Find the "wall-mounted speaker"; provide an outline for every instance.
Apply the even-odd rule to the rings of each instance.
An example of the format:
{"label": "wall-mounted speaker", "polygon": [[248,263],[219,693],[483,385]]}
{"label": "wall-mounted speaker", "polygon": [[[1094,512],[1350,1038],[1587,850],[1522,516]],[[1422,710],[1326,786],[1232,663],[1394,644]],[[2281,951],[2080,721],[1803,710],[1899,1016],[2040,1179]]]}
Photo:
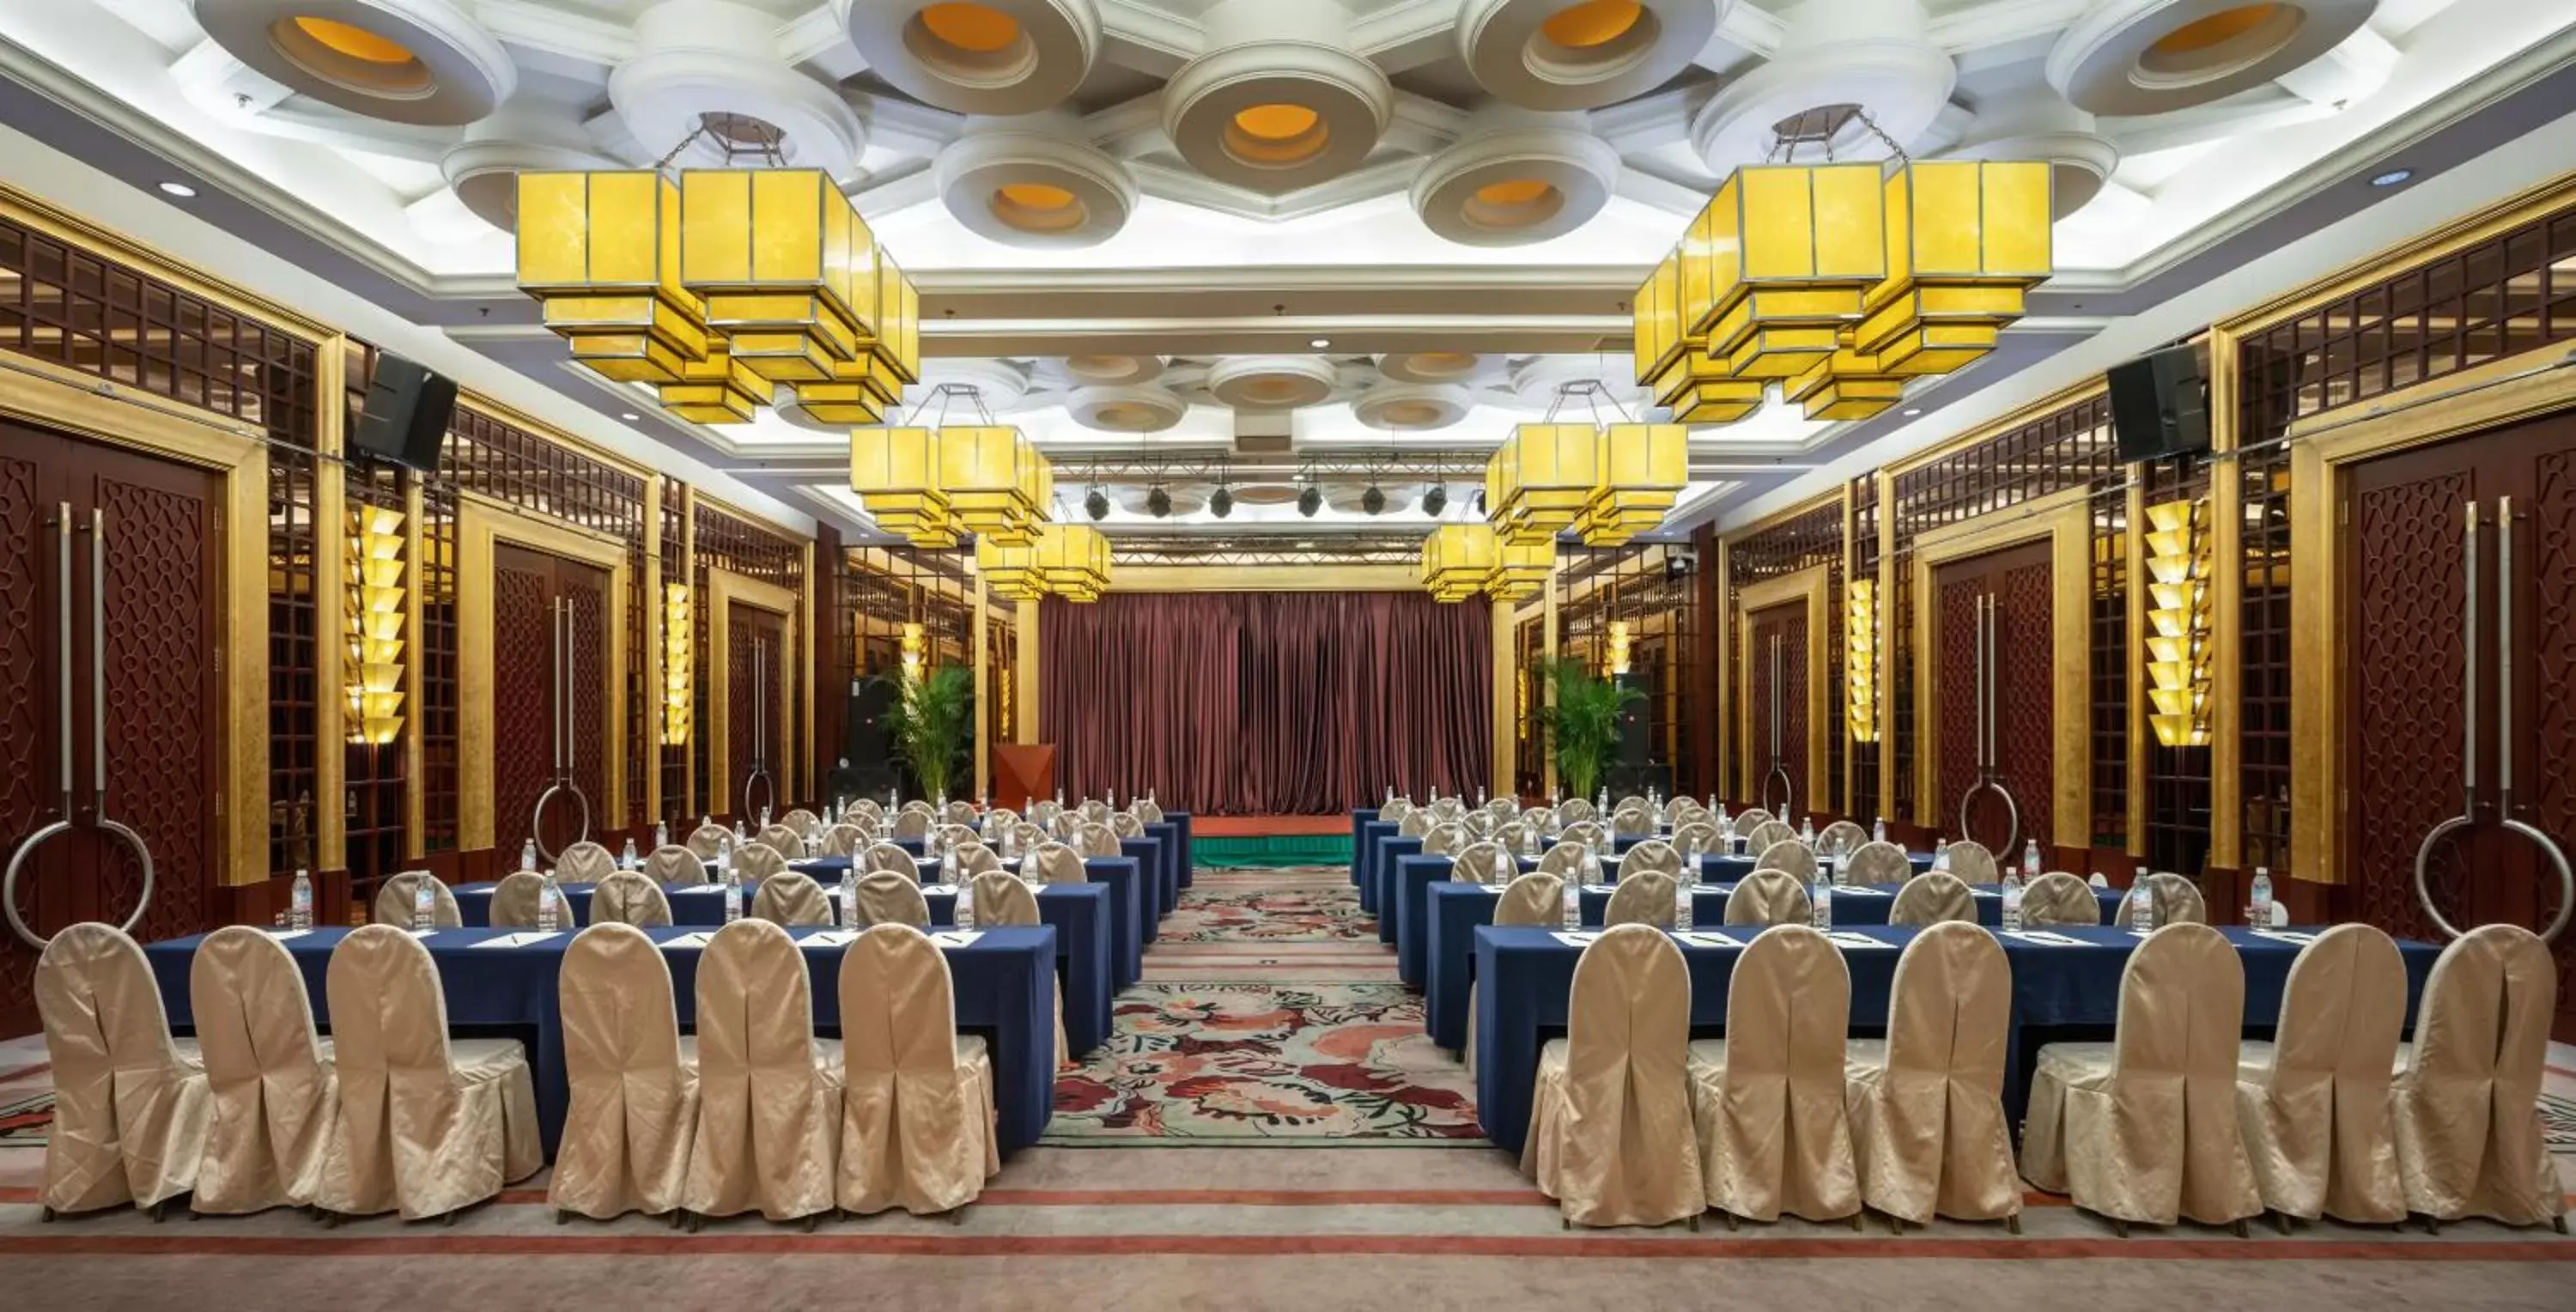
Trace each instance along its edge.
{"label": "wall-mounted speaker", "polygon": [[351,451],[373,454],[425,473],[436,471],[455,404],[458,389],[455,381],[402,357],[379,353],[360,415],[348,438]]}
{"label": "wall-mounted speaker", "polygon": [[2210,442],[2206,410],[2206,384],[2196,347],[2187,345],[2168,348],[2109,369],[2106,378],[2112,423],[2120,459],[2125,462],[2135,462],[2207,450]]}

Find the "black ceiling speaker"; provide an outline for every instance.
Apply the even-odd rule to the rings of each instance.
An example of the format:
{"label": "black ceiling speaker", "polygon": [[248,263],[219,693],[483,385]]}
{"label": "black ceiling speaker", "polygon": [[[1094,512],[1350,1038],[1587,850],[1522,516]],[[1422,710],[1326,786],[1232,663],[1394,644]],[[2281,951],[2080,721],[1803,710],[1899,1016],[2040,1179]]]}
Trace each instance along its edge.
{"label": "black ceiling speaker", "polygon": [[1168,517],[1171,512],[1172,503],[1169,492],[1160,485],[1155,485],[1149,491],[1147,499],[1147,508],[1150,514],[1158,518]]}
{"label": "black ceiling speaker", "polygon": [[416,363],[394,355],[379,353],[358,421],[348,441],[352,449],[381,457],[425,473],[436,471],[457,395],[457,383]]}
{"label": "black ceiling speaker", "polygon": [[1297,502],[1299,513],[1306,517],[1313,517],[1321,507],[1322,497],[1319,489],[1310,483],[1299,495]]}
{"label": "black ceiling speaker", "polygon": [[1472,509],[1478,517],[1486,516],[1487,510],[1486,494],[1480,489],[1475,495],[1472,501]]}
{"label": "black ceiling speaker", "polygon": [[1379,514],[1384,508],[1386,503],[1385,493],[1374,483],[1365,489],[1362,499],[1362,505],[1365,512],[1371,515]]}
{"label": "black ceiling speaker", "polygon": [[1224,518],[1229,516],[1234,504],[1233,496],[1227,487],[1221,485],[1211,496],[1209,503],[1209,509],[1216,518]]}
{"label": "black ceiling speaker", "polygon": [[1444,484],[1435,483],[1425,494],[1421,503],[1423,511],[1428,515],[1438,517],[1445,509],[1448,495]]}
{"label": "black ceiling speaker", "polygon": [[1108,498],[1095,486],[1088,493],[1083,503],[1086,512],[1093,521],[1105,520],[1110,508]]}
{"label": "black ceiling speaker", "polygon": [[2120,460],[2135,462],[2207,450],[2210,443],[2206,410],[2206,384],[2196,348],[2186,345],[2167,348],[2112,368],[2105,374],[2112,422]]}

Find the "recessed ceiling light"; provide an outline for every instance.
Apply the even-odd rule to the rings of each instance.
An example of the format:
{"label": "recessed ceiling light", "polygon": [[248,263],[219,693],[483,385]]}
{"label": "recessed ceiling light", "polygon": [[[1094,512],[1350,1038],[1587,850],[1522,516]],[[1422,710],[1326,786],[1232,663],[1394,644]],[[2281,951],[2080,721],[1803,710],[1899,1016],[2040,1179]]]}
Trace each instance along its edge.
{"label": "recessed ceiling light", "polygon": [[620,414],[620,419],[625,422],[640,422],[641,416],[633,412],[624,412]]}
{"label": "recessed ceiling light", "polygon": [[2415,171],[2409,167],[2400,167],[2378,174],[2370,179],[2370,186],[2377,188],[2387,188],[2400,185],[2412,179]]}
{"label": "recessed ceiling light", "polygon": [[1921,415],[1924,410],[1920,407],[1911,407],[1903,410],[1902,413],[1904,417],[1912,417]]}
{"label": "recessed ceiling light", "polygon": [[1310,347],[1317,349],[1326,349],[1332,344],[1329,338],[1318,337],[1310,340]]}
{"label": "recessed ceiling light", "polygon": [[171,180],[157,182],[157,189],[169,196],[180,199],[188,199],[196,197],[198,193],[196,188],[183,182]]}

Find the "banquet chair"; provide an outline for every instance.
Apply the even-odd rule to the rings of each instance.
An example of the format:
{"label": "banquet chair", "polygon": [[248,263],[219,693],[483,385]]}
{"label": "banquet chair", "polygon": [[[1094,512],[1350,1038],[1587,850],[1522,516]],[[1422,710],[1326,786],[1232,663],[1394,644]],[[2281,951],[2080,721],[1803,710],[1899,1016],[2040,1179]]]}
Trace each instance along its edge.
{"label": "banquet chair", "polygon": [[1500,844],[1490,841],[1478,841],[1467,845],[1453,855],[1450,876],[1452,881],[1507,885],[1519,872],[1517,859]]}
{"label": "banquet chair", "polygon": [[1596,813],[1591,801],[1578,797],[1561,800],[1554,808],[1560,821],[1566,825],[1594,820]]}
{"label": "banquet chair", "polygon": [[1510,853],[1517,855],[1527,848],[1534,831],[1518,821],[1508,821],[1497,825],[1490,837],[1492,841]]}
{"label": "banquet chair", "polygon": [[1059,814],[1046,826],[1048,834],[1056,840],[1071,843],[1086,823],[1077,811],[1069,810]]}
{"label": "banquet chair", "polygon": [[708,881],[705,859],[688,846],[666,845],[655,849],[641,861],[640,872],[647,880],[657,884],[701,884]]}
{"label": "banquet chair", "polygon": [[1041,826],[1023,821],[1010,829],[1010,840],[1013,847],[1018,853],[1024,856],[1050,840],[1045,830]]}
{"label": "banquet chair", "polygon": [[35,966],[33,989],[52,1072],[55,1101],[37,1197],[45,1216],[89,1212],[129,1202],[158,1218],[167,1199],[188,1192],[196,1182],[209,1128],[210,1088],[194,1044],[173,1041],[157,984],[141,948],[119,928],[85,921],[65,928],[48,941]]}
{"label": "banquet chair", "polygon": [[2243,968],[2233,944],[2209,926],[2185,923],[2158,929],[2132,952],[2123,971],[2113,1043],[2051,1043],[2039,1051],[2024,1129],[2021,1173],[2044,1190],[2068,1194],[2075,1206],[2109,1217],[2124,1237],[2131,1223],[2170,1225],[2180,1218],[2236,1227],[2264,1209],[2237,1117],[2236,1082],[2244,993]]}
{"label": "banquet chair", "polygon": [[763,881],[753,899],[749,913],[751,917],[790,927],[829,926],[836,922],[835,908],[818,883],[809,876],[796,872],[786,872]]}
{"label": "banquet chair", "polygon": [[1757,869],[1738,882],[1726,901],[1723,917],[1724,924],[1773,926],[1809,923],[1813,915],[1807,890],[1798,878],[1778,870]]}
{"label": "banquet chair", "polygon": [[920,811],[906,810],[897,814],[892,822],[891,833],[893,838],[920,840],[927,837],[935,824],[927,809]]}
{"label": "banquet chair", "polygon": [[[500,880],[493,891],[488,910],[488,924],[494,928],[530,930],[540,927],[543,900],[546,892],[546,880],[542,875],[528,871],[514,871]],[[569,897],[558,896],[556,909],[558,929],[578,928]],[[613,869],[608,874],[624,873]]]}
{"label": "banquet chair", "polygon": [[2406,974],[2396,943],[2385,933],[2366,924],[2333,926],[2301,949],[2284,984],[2276,1041],[2241,1044],[2236,1075],[2238,1119],[2264,1207],[2280,1217],[2314,1220],[2325,1214],[2352,1223],[2394,1223],[2408,1214],[2395,1145],[2391,1092],[2406,1004]]}
{"label": "banquet chair", "polygon": [[1007,871],[998,868],[977,873],[967,883],[971,889],[976,923],[980,926],[991,925],[1033,926],[1043,923],[1034,891],[1031,886]]}
{"label": "banquet chair", "polygon": [[1621,855],[1618,868],[1621,883],[1639,874],[1650,872],[1661,873],[1679,882],[1686,868],[1684,861],[1671,843],[1658,839],[1649,839],[1634,845]]}
{"label": "banquet chair", "polygon": [[1024,861],[1035,861],[1041,882],[1052,884],[1075,884],[1087,882],[1089,876],[1081,853],[1063,844],[1046,843],[1033,848]]}
{"label": "banquet chair", "polygon": [[713,860],[719,853],[724,843],[731,838],[730,830],[707,822],[691,832],[683,844],[697,854],[701,861]]}
{"label": "banquet chair", "polygon": [[1824,934],[1806,925],[1777,925],[1758,934],[1737,959],[1728,988],[1725,1039],[1689,1042],[1687,1054],[1691,1110],[1709,1205],[1728,1217],[1772,1222],[1785,1213],[1815,1222],[1859,1217],[1862,1198],[1845,1102],[1845,1038],[1848,1026],[1850,980],[1841,955]]}
{"label": "banquet chair", "polygon": [[972,802],[964,799],[949,801],[939,815],[946,823],[970,826],[974,824],[977,818],[976,808]]}
{"label": "banquet chair", "polygon": [[1132,803],[1129,812],[1142,823],[1149,824],[1165,823],[1165,813],[1158,803],[1149,798]]}
{"label": "banquet chair", "polygon": [[864,926],[893,923],[927,929],[930,923],[928,907],[917,878],[912,875],[886,871],[876,871],[863,876],[856,885],[857,905],[852,924]]}
{"label": "banquet chair", "polygon": [[2173,923],[2209,924],[2209,915],[2204,898],[2194,881],[2180,874],[2156,871],[2144,877],[2151,901],[2156,926],[2160,928]]}
{"label": "banquet chair", "polygon": [[776,851],[783,857],[793,859],[805,856],[804,833],[792,826],[784,824],[772,824],[762,828],[753,835],[753,841]]}
{"label": "banquet chair", "polygon": [[1639,837],[1651,835],[1657,832],[1657,827],[1650,812],[1642,805],[1631,808],[1624,808],[1613,813],[1609,826],[1612,837]]}
{"label": "banquet chair", "polygon": [[1543,834],[1560,823],[1558,812],[1553,808],[1540,806],[1524,809],[1519,816],[1519,821],[1525,829]]}
{"label": "banquet chair", "polygon": [[885,809],[871,799],[862,798],[849,803],[843,810],[840,817],[842,822],[859,824],[871,828],[883,818]]}
{"label": "banquet chair", "polygon": [[2100,922],[2100,905],[2093,889],[2083,880],[2067,872],[2050,872],[2033,881],[2023,892],[2022,915],[2025,927],[2038,928],[2053,926],[2097,926]]}
{"label": "banquet chair", "polygon": [[1623,867],[1622,876],[1616,885],[1605,909],[1603,921],[1605,927],[1640,924],[1669,929],[1676,924],[1678,881],[1665,871],[1650,869],[1631,874]]}
{"label": "banquet chair", "polygon": [[1759,807],[1752,807],[1736,814],[1733,818],[1735,832],[1739,835],[1748,836],[1760,825],[1773,822],[1773,818],[1767,810]]}
{"label": "banquet chair", "polygon": [[1122,838],[1140,838],[1144,836],[1144,822],[1131,814],[1121,812],[1112,815],[1107,822],[1112,832]]}
{"label": "banquet chair", "polygon": [[1122,855],[1122,845],[1114,831],[1104,824],[1086,822],[1080,826],[1073,845],[1087,857],[1110,858]]}
{"label": "banquet chair", "polygon": [[277,1207],[310,1205],[316,1197],[337,1114],[338,1084],[328,1041],[318,1038],[307,985],[284,943],[257,928],[235,925],[218,929],[201,941],[189,965],[190,1002],[210,1101],[203,1150],[197,1160],[189,1208],[200,1215],[240,1215]]}
{"label": "banquet chair", "polygon": [[1837,883],[1848,885],[1901,884],[1908,881],[1915,873],[1906,852],[1894,843],[1873,841],[1865,843],[1853,852],[1838,872]]}
{"label": "banquet chair", "polygon": [[1454,796],[1434,798],[1429,807],[1434,824],[1454,823],[1465,808],[1464,799]]}
{"label": "banquet chair", "polygon": [[1716,849],[1719,834],[1714,826],[1704,821],[1694,820],[1678,824],[1670,841],[1685,863],[1695,863],[1699,857]]}
{"label": "banquet chair", "polygon": [[779,823],[802,837],[814,837],[823,827],[820,819],[813,811],[800,807],[788,809],[779,819]]}
{"label": "banquet chair", "polygon": [[555,859],[555,875],[561,883],[595,883],[609,872],[619,868],[616,857],[603,845],[586,839],[569,845]]}
{"label": "banquet chair", "polygon": [[879,842],[866,847],[856,860],[855,867],[861,875],[877,872],[891,872],[905,875],[918,882],[920,868],[915,858],[906,849],[891,843]]}
{"label": "banquet chair", "polygon": [[979,841],[969,841],[960,844],[946,854],[943,861],[942,874],[946,882],[959,883],[986,871],[1001,871],[1003,867],[999,857],[989,848]]}
{"label": "banquet chair", "polygon": [[934,835],[938,848],[943,852],[950,851],[963,844],[980,841],[980,837],[975,829],[968,825],[944,823],[934,828]]}
{"label": "banquet chair", "polygon": [[1894,899],[1887,918],[1890,926],[1924,926],[1950,922],[1977,923],[1974,897],[1968,886],[1956,877],[1945,872],[1930,872],[1905,883]]}
{"label": "banquet chair", "polygon": [[1820,854],[1833,855],[1854,852],[1871,841],[1869,832],[1851,820],[1838,820],[1828,825],[1818,833],[1817,850]]}
{"label": "banquet chair", "polygon": [[838,985],[843,1041],[844,1085],[835,1196],[840,1209],[865,1215],[897,1207],[914,1214],[952,1212],[979,1197],[984,1181],[999,1171],[994,1076],[984,1038],[956,1034],[951,971],[937,946],[917,928],[877,924],[845,948]]}
{"label": "banquet chair", "polygon": [[1023,822],[1023,817],[1018,811],[1005,807],[994,807],[985,813],[985,818],[988,822],[1002,826],[1013,826]]}
{"label": "banquet chair", "polygon": [[559,1220],[573,1214],[604,1220],[634,1211],[657,1217],[681,1206],[698,1114],[699,1086],[695,1045],[678,1034],[673,985],[667,961],[648,935],[628,924],[596,923],[573,938],[559,971],[560,1016],[569,1101],[546,1199]]}
{"label": "banquet chair", "polygon": [[2392,1090],[2398,1163],[2408,1209],[2432,1223],[2483,1216],[2512,1226],[2551,1222],[2564,1231],[2564,1189],[2537,1110],[2558,980],[2549,948],[2540,938],[2517,925],[2483,925],[2449,944],[2436,960],[2420,999],[2414,1036]]}
{"label": "banquet chair", "polygon": [[819,844],[821,852],[826,855],[851,856],[868,841],[867,831],[858,825],[849,823],[831,825],[823,831]]}
{"label": "banquet chair", "polygon": [[1471,838],[1460,824],[1452,822],[1436,826],[1424,836],[1420,854],[1427,856],[1449,854],[1467,845]]}
{"label": "banquet chair", "polygon": [[1755,847],[1756,867],[1783,871],[1803,881],[1812,881],[1817,871],[1817,859],[1814,850],[1792,836]]}
{"label": "banquet chair", "polygon": [[787,858],[783,852],[763,842],[755,840],[745,844],[733,854],[733,870],[746,888],[755,888],[768,879],[788,872]]}
{"label": "banquet chair", "polygon": [[636,871],[617,871],[594,886],[590,906],[590,918],[593,925],[616,923],[636,927],[667,926],[674,923],[669,902],[662,888],[647,873]]}
{"label": "banquet chair", "polygon": [[383,881],[373,901],[371,915],[375,923],[407,927],[411,926],[417,888],[424,882],[431,885],[434,898],[433,927],[452,928],[462,926],[461,913],[450,888],[434,874],[423,869],[395,874]]}
{"label": "banquet chair", "polygon": [[1691,978],[1674,940],[1644,924],[1610,928],[1584,950],[1575,967],[1568,1004],[1567,1037],[1549,1041],[1540,1052],[1530,1125],[1521,1164],[1543,1194],[1557,1201],[1565,1224],[1591,1226],[1658,1225],[1687,1218],[1695,1227],[1705,1204],[1698,1137],[1694,1134],[1687,1062]]}
{"label": "banquet chair", "polygon": [[933,824],[939,821],[939,812],[927,801],[916,798],[902,802],[897,809],[899,814],[920,814],[930,818]]}
{"label": "banquet chair", "polygon": [[1397,821],[1399,837],[1420,837],[1426,835],[1436,822],[1427,809],[1416,808],[1408,811]]}
{"label": "banquet chair", "polygon": [[1085,824],[1105,824],[1113,811],[1104,800],[1096,799],[1086,799],[1078,806],[1078,813]]}
{"label": "banquet chair", "polygon": [[1739,819],[1738,833],[1746,836],[1746,851],[1760,854],[1782,842],[1799,842],[1799,837],[1796,828],[1781,820],[1766,820],[1748,829]]}
{"label": "banquet chair", "polygon": [[1580,843],[1602,853],[1606,860],[1614,844],[1602,825],[1597,822],[1585,820],[1569,823],[1563,826],[1558,835],[1560,841]]}
{"label": "banquet chair", "polygon": [[1999,881],[1999,868],[1992,850],[1971,839],[1962,839],[1948,846],[1948,871],[1964,882],[1972,884],[1994,883]]}
{"label": "banquet chair", "polygon": [[397,1211],[405,1220],[443,1216],[493,1197],[507,1184],[527,1177],[543,1166],[532,1071],[517,1039],[450,1039],[441,978],[426,946],[403,930],[378,923],[353,930],[335,946],[327,965],[326,992],[340,1096],[337,1125],[315,1202],[334,1217]]}
{"label": "banquet chair", "polygon": [[1398,796],[1387,801],[1378,808],[1378,821],[1386,823],[1398,823],[1408,814],[1415,809],[1409,798]]}
{"label": "banquet chair", "polygon": [[[1497,900],[1492,923],[1497,926],[1557,927],[1564,923],[1562,913],[1564,881],[1552,873],[1530,873],[1517,876],[1506,886]],[[1475,1017],[1477,1013],[1477,984],[1471,977],[1466,1007],[1469,1020],[1467,1045],[1463,1053],[1463,1061],[1468,1074],[1472,1077],[1476,1067]]]}
{"label": "banquet chair", "polygon": [[1587,845],[1573,841],[1558,841],[1549,847],[1539,860],[1538,870],[1569,879],[1580,878]]}
{"label": "banquet chair", "polygon": [[1464,812],[1456,822],[1461,829],[1472,838],[1490,838],[1500,822],[1488,811],[1479,808]]}
{"label": "banquet chair", "polygon": [[1845,1101],[1864,1202],[1898,1224],[1928,1225],[1936,1215],[1961,1220],[2004,1220],[2018,1233],[2022,1196],[2001,1095],[2011,1012],[2012,982],[2009,964],[1996,938],[1971,923],[1947,921],[1931,926],[1907,944],[1894,969],[1886,1039],[1851,1039],[1844,1045]]}
{"label": "banquet chair", "polygon": [[1040,799],[1031,804],[1028,814],[1028,821],[1045,827],[1050,825],[1063,814],[1065,808],[1058,802],[1051,799]]}
{"label": "banquet chair", "polygon": [[1618,799],[1613,806],[1613,812],[1628,810],[1646,811],[1649,806],[1648,800],[1644,795],[1631,793]]}
{"label": "banquet chair", "polygon": [[693,1229],[705,1218],[757,1210],[770,1221],[804,1219],[808,1229],[835,1205],[834,1182],[842,1107],[842,1044],[812,1035],[810,977],[802,954],[785,929],[766,920],[744,919],[719,929],[701,956],[694,986],[699,1105],[680,1203]]}
{"label": "banquet chair", "polygon": [[1483,809],[1490,814],[1499,822],[1515,819],[1520,813],[1518,798],[1509,796],[1496,796],[1488,801]]}

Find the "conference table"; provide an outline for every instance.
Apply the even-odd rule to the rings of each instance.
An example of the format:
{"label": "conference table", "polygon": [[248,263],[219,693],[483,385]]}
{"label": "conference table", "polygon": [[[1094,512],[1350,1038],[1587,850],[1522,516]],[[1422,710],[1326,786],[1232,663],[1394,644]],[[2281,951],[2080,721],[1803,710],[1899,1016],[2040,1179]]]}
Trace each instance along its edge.
{"label": "conference table", "polygon": [[[1118,946],[1113,942],[1111,906],[1116,887],[1103,883],[1038,885],[1035,899],[1041,922],[1055,929],[1068,1045],[1076,1056],[1104,1043],[1112,1031],[1112,1008],[1115,991],[1129,981],[1118,981]],[[685,927],[711,927],[723,925],[723,884],[666,884],[661,886],[671,907],[673,924]],[[474,928],[490,927],[490,906],[497,884],[481,883],[453,887],[463,924]],[[934,927],[955,926],[956,885],[938,884],[922,889]],[[595,886],[587,883],[558,884],[577,927],[591,924],[590,903]],[[835,869],[823,880],[827,894],[834,892],[840,875]],[[802,873],[813,874],[818,861],[792,863]]]}
{"label": "conference table", "polygon": [[[1112,858],[1087,858],[1084,863],[1088,883],[1108,886],[1108,932],[1112,950],[1110,984],[1113,991],[1140,980],[1143,945],[1153,936],[1152,881],[1138,858],[1124,855]],[[844,856],[826,856],[793,863],[792,868],[808,873],[828,888],[835,886],[852,859]],[[1006,868],[1016,869],[1021,857],[1000,858]]]}
{"label": "conference table", "polygon": [[[1544,928],[1485,925],[1473,931],[1477,993],[1477,1102],[1480,1124],[1492,1143],[1517,1155],[1529,1124],[1539,1051],[1547,1039],[1564,1036],[1574,967],[1591,935]],[[2083,1027],[2107,1035],[2116,1020],[2123,969],[2140,939],[2130,930],[2108,927],[2056,927],[2027,936],[1997,934],[2012,974],[2012,1005],[2003,1100],[2010,1122],[2022,1120],[2028,1078],[2044,1030]],[[1880,925],[1837,928],[1832,934],[1851,976],[1849,1032],[1857,1037],[1884,1033],[1895,968],[1903,948],[1921,929]],[[2289,968],[2314,930],[2230,928],[2220,930],[2235,945],[2244,969],[2244,1030],[2248,1036],[2267,1036],[2276,1025]],[[1690,1022],[1694,1038],[1723,1034],[1730,972],[1754,930],[1741,926],[1702,928],[1680,942],[1690,979]],[[2438,949],[2430,943],[2399,941],[2408,981],[2407,1012],[2410,1022]]]}
{"label": "conference table", "polygon": [[[1362,909],[1378,917],[1381,941],[1391,944],[1400,942],[1394,919],[1400,912],[1390,909],[1398,900],[1397,877],[1401,861],[1422,856],[1422,837],[1395,834],[1394,826],[1373,826],[1385,830],[1372,838],[1372,860],[1360,886]],[[1604,864],[1611,865],[1632,847],[1655,838],[1669,838],[1669,834],[1615,836]],[[1918,869],[1928,868],[1929,857],[1917,855]],[[1747,872],[1753,869],[1750,854],[1740,857]],[[1541,850],[1554,846],[1554,839],[1542,844]]]}
{"label": "conference table", "polygon": [[[987,928],[937,940],[951,971],[957,1031],[984,1037],[995,1068],[999,1148],[1008,1153],[1036,1142],[1051,1117],[1054,1067],[1055,929],[1044,926]],[[540,1126],[549,1159],[559,1141],[569,1097],[558,995],[560,967],[573,934],[559,933],[517,946],[482,946],[514,939],[514,931],[469,928],[433,930],[420,937],[437,967],[450,1026],[458,1031],[506,1032],[526,1043],[535,1081]],[[799,942],[810,977],[815,1031],[826,1038],[839,1034],[838,981],[846,932],[817,928],[788,930]],[[193,1030],[189,970],[201,935],[147,944],[145,951],[174,1031]],[[708,930],[676,926],[642,930],[665,948],[681,1027],[693,1027],[696,973]],[[326,969],[332,949],[350,930],[333,927],[278,932],[305,980],[318,1025],[329,1026]]]}

